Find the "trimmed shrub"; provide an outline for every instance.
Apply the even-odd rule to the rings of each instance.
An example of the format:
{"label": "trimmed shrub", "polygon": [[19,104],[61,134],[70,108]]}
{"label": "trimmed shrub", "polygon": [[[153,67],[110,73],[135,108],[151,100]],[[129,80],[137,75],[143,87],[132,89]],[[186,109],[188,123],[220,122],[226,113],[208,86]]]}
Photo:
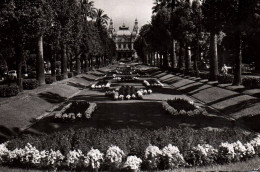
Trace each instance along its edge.
{"label": "trimmed shrub", "polygon": [[7,97],[16,96],[19,92],[19,87],[16,85],[9,86],[7,85],[1,85],[0,88],[0,96],[3,97]]}
{"label": "trimmed shrub", "polygon": [[74,72],[68,72],[68,78],[72,78],[74,76],[73,73]]}
{"label": "trimmed shrub", "polygon": [[233,83],[234,77],[235,76],[229,74],[227,75],[218,75],[218,83],[221,84],[226,84]]}
{"label": "trimmed shrub", "polygon": [[209,79],[209,73],[199,73],[199,77],[202,79]]}
{"label": "trimmed shrub", "polygon": [[63,75],[56,75],[56,80],[59,81],[63,80],[64,79]]}
{"label": "trimmed shrub", "polygon": [[251,89],[260,88],[260,78],[251,77],[247,77],[243,79],[242,82],[243,86],[247,89]]}
{"label": "trimmed shrub", "polygon": [[[23,135],[22,137],[18,137],[12,140],[8,144],[8,148],[12,150],[16,148],[23,148],[28,142],[35,146],[41,150],[60,150],[63,154],[67,154],[71,150],[76,149],[74,150],[80,149],[84,153],[88,152],[92,147],[98,149],[102,152],[106,152],[107,148],[112,145],[116,145],[124,151],[126,155],[133,154],[143,158],[145,154],[144,150],[151,144],[157,146],[161,149],[170,143],[178,147],[182,152],[200,144],[204,144],[206,143],[216,148],[223,142],[235,142],[239,139],[243,144],[254,138],[254,134],[249,135],[243,132],[243,130],[236,128],[232,129],[226,128],[220,131],[216,130],[211,131],[203,129],[196,130],[191,128],[169,128],[153,130],[145,129],[115,129],[117,130],[110,129],[82,128],[77,130],[72,129],[39,136],[31,135]],[[191,136],[193,136],[191,141]]]}
{"label": "trimmed shrub", "polygon": [[46,79],[45,80],[46,84],[52,84],[53,82],[53,78],[49,76],[44,78]]}
{"label": "trimmed shrub", "polygon": [[37,88],[39,86],[39,82],[35,79],[24,79],[23,82],[23,89],[27,90],[31,90]]}

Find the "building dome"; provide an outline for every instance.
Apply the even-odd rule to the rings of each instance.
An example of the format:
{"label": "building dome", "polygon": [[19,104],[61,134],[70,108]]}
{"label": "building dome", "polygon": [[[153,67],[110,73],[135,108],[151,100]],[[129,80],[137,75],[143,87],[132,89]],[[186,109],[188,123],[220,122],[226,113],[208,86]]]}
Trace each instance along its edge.
{"label": "building dome", "polygon": [[120,30],[119,31],[118,30],[116,34],[118,35],[116,36],[131,36],[131,32],[128,30]]}

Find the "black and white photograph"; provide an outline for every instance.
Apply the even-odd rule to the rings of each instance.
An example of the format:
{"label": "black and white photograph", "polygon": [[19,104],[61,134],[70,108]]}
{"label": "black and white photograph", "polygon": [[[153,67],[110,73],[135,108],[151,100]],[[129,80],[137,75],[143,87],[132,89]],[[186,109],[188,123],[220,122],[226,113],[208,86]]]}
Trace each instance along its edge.
{"label": "black and white photograph", "polygon": [[215,172],[260,172],[260,0],[0,0],[0,172]]}

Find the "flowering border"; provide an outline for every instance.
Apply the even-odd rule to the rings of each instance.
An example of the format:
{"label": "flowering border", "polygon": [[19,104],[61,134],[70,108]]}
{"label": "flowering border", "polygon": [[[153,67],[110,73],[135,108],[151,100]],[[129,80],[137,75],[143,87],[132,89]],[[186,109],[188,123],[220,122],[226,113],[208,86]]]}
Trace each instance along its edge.
{"label": "flowering border", "polygon": [[163,100],[162,103],[162,108],[169,113],[174,116],[182,115],[187,116],[195,116],[204,115],[208,115],[207,111],[204,109],[198,106],[195,106],[195,109],[193,111],[189,111],[181,110],[179,111],[177,110],[173,107],[169,105],[167,101],[169,100]]}
{"label": "flowering border", "polygon": [[89,106],[84,113],[85,114],[77,113],[79,114],[70,113],[68,114],[64,113],[65,111],[71,107],[72,103],[69,103],[69,104],[65,106],[59,111],[55,111],[54,114],[54,118],[58,120],[65,120],[69,119],[71,120],[82,119],[83,115],[84,115],[86,119],[90,119],[93,113],[96,109],[97,108],[97,104],[95,103],[89,103],[88,102]]}
{"label": "flowering border", "polygon": [[154,84],[150,84],[147,80],[144,80],[143,83],[146,87],[164,87],[164,83],[163,85],[160,81],[156,80],[154,81],[158,82]]}
{"label": "flowering border", "polygon": [[0,165],[27,167],[42,169],[68,169],[72,170],[79,169],[98,169],[102,167],[102,165],[109,166],[111,170],[114,169],[124,169],[139,170],[143,163],[147,165],[146,168],[156,170],[160,164],[163,164],[163,169],[172,169],[182,167],[202,166],[219,163],[218,164],[243,161],[260,155],[260,135],[256,135],[258,136],[243,145],[240,141],[232,143],[225,142],[220,144],[217,149],[208,144],[200,144],[188,150],[186,154],[182,154],[176,146],[170,144],[161,149],[157,146],[149,145],[145,151],[145,156],[141,159],[134,155],[127,156],[119,147],[111,145],[107,150],[105,154],[96,149],[91,148],[91,149],[85,156],[81,150],[70,150],[67,155],[63,155],[60,150],[44,150],[40,151],[29,143],[23,148],[17,148],[13,150],[8,150],[8,142],[0,144]]}

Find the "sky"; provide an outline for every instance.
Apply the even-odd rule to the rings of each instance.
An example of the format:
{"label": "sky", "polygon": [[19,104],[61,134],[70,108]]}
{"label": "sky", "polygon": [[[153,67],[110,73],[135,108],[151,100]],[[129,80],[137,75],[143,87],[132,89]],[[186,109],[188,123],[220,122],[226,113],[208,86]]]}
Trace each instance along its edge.
{"label": "sky", "polygon": [[136,18],[138,19],[139,27],[140,29],[142,25],[146,24],[151,21],[152,9],[153,4],[154,0],[93,0],[94,2],[94,7],[103,9],[108,16],[113,19],[115,29],[118,30],[118,27],[122,25],[123,23],[131,29],[133,28],[134,22]]}

